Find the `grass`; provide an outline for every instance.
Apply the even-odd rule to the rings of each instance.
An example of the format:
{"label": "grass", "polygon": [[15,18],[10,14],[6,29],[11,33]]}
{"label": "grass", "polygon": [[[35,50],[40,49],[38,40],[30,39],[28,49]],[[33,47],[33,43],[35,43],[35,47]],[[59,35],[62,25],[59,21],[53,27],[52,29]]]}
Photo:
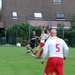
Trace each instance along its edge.
{"label": "grass", "polygon": [[[12,46],[0,46],[0,75],[43,75],[43,71],[46,64],[46,60],[45,62],[42,66],[41,61],[41,59],[36,59],[36,58],[31,56],[31,52],[30,54],[26,54],[26,50],[27,51],[25,47],[20,47],[20,48]],[[75,75],[75,54],[74,50],[75,50],[74,48],[70,48],[69,54],[67,60],[63,63],[65,63],[65,65],[64,69],[65,75]]]}

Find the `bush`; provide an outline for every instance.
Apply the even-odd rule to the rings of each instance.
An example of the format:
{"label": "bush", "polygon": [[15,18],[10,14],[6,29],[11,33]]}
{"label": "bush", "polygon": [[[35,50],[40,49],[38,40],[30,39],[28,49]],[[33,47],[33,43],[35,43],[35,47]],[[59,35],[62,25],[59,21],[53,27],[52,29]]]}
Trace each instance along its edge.
{"label": "bush", "polygon": [[64,40],[67,44],[68,46],[68,39],[66,37]]}
{"label": "bush", "polygon": [[13,24],[12,26],[8,27],[7,32],[8,36],[10,37],[14,37],[14,38],[16,42],[16,43],[21,41],[22,40],[18,38],[17,40],[17,37],[20,37],[21,39],[21,37],[27,40],[28,40],[30,35],[29,36],[29,32],[31,34],[33,28],[34,27],[27,23],[22,23],[20,24]]}
{"label": "bush", "polygon": [[58,34],[57,32],[58,36],[59,37],[64,39],[64,33],[63,35],[64,31],[64,25],[63,25],[60,23],[58,23],[57,28],[58,26],[57,30]]}
{"label": "bush", "polygon": [[73,47],[75,43],[75,32],[73,31],[69,31],[68,34],[67,38],[68,40],[68,44]]}
{"label": "bush", "polygon": [[75,44],[73,44],[70,46],[75,48]]}
{"label": "bush", "polygon": [[26,40],[22,40],[21,44],[22,46],[26,46],[28,43],[28,41]]}

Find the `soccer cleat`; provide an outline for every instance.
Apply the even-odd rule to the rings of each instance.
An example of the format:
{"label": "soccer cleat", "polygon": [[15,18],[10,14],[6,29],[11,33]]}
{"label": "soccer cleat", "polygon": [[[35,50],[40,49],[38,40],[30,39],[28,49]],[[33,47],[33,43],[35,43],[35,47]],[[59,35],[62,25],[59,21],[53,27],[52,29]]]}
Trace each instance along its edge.
{"label": "soccer cleat", "polygon": [[38,52],[38,51],[37,49],[34,53],[35,56]]}
{"label": "soccer cleat", "polygon": [[39,59],[39,57],[35,58],[38,59]]}
{"label": "soccer cleat", "polygon": [[33,54],[32,54],[31,55],[35,57],[37,56]]}
{"label": "soccer cleat", "polygon": [[26,54],[30,53],[31,52],[26,52]]}
{"label": "soccer cleat", "polygon": [[38,57],[37,57],[36,59],[42,59]]}
{"label": "soccer cleat", "polygon": [[34,54],[34,50],[32,50],[33,55]]}
{"label": "soccer cleat", "polygon": [[30,49],[28,49],[26,53],[26,54],[30,53]]}

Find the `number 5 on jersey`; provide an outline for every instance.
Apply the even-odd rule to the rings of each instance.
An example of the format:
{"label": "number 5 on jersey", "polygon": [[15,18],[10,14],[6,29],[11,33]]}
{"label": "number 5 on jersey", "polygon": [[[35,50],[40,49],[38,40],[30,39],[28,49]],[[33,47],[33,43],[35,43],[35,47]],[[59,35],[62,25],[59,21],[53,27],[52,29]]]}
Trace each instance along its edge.
{"label": "number 5 on jersey", "polygon": [[59,48],[60,44],[56,44],[56,52],[60,52],[60,46]]}

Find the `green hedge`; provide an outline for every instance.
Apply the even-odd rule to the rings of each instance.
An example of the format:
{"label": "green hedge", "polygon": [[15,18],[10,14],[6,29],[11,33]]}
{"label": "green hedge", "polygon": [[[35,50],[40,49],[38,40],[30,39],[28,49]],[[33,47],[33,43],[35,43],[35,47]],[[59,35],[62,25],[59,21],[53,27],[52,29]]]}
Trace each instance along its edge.
{"label": "green hedge", "polygon": [[70,46],[75,47],[75,32],[73,31],[69,31],[67,35],[68,43]]}

